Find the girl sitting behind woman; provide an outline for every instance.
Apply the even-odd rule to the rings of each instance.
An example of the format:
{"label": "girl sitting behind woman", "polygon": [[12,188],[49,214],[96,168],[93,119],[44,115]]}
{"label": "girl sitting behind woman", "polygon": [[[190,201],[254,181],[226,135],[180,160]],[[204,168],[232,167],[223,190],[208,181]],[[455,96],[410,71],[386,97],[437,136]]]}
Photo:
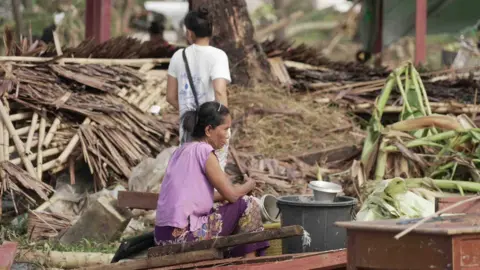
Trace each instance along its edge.
{"label": "girl sitting behind woman", "polygon": [[[246,196],[255,186],[255,181],[247,177],[245,183],[240,185],[233,185],[223,171],[216,156],[214,151],[223,147],[227,142],[229,130],[232,120],[228,109],[216,101],[203,103],[197,111],[188,111],[184,117],[183,124],[184,129],[192,134],[194,141],[184,144],[174,152],[169,162],[163,182],[158,201],[156,213],[155,241],[157,245],[164,245],[211,239],[220,236],[226,236],[234,234],[262,231],[263,227],[259,205],[254,200],[252,196]],[[268,241],[238,246],[230,250],[228,255],[235,257],[242,256],[250,257],[263,255],[265,249],[269,247]]]}

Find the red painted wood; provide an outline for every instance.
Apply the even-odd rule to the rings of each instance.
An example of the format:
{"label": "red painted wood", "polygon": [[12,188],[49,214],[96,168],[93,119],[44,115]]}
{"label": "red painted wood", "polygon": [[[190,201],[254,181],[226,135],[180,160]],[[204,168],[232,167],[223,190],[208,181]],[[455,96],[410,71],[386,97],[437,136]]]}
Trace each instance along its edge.
{"label": "red painted wood", "polygon": [[301,270],[314,269],[319,270],[342,269],[346,269],[347,254],[346,250],[340,250],[336,251],[333,251],[301,258],[296,258],[291,260],[285,261],[265,263],[238,265],[222,266],[218,266],[211,268],[206,268],[206,269],[229,270],[294,270]]}
{"label": "red painted wood", "polygon": [[381,53],[383,48],[383,0],[378,0],[378,4],[376,12],[377,12],[378,23],[377,24],[377,33],[373,53],[378,54],[376,53]]}
{"label": "red painted wood", "polygon": [[3,245],[0,245],[0,270],[4,270],[10,269],[14,261],[17,249],[18,244],[15,242],[4,242]]}
{"label": "red painted wood", "polygon": [[94,0],[87,0],[86,5],[86,32],[85,34],[86,38],[92,38],[98,43],[104,42],[110,38],[111,26],[111,11],[112,5],[111,0],[100,0],[102,1]]}
{"label": "red painted wood", "polygon": [[[454,196],[452,197],[439,197],[435,198],[435,211],[443,210],[443,209],[452,205],[458,202],[469,199],[470,198],[474,196]],[[458,213],[463,214],[461,213],[470,214],[480,214],[480,200],[476,200],[478,201],[474,201],[467,203],[465,203],[459,206],[449,210],[447,213]]]}
{"label": "red painted wood", "polygon": [[415,65],[424,64],[426,60],[426,46],[427,24],[427,0],[416,0],[416,22],[415,27],[416,31],[415,46]]}

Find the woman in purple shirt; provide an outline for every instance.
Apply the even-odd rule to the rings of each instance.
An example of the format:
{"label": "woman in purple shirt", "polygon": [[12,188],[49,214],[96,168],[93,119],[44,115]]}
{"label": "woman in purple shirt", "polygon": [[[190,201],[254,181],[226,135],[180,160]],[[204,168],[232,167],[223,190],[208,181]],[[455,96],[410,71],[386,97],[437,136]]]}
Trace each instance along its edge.
{"label": "woman in purple shirt", "polygon": [[[203,103],[198,110],[187,112],[184,117],[183,124],[184,129],[192,134],[194,141],[184,144],[174,152],[169,162],[162,185],[158,201],[156,215],[155,239],[156,245],[164,245],[210,239],[216,237],[242,233],[262,231],[263,227],[259,205],[251,196],[246,196],[255,186],[255,181],[247,177],[245,183],[238,185],[233,185],[221,168],[214,151],[223,147],[228,139],[228,131],[232,121],[228,109],[216,101]],[[231,257],[263,255],[265,249],[269,247],[268,241],[253,244],[238,246],[231,249],[226,255]]]}

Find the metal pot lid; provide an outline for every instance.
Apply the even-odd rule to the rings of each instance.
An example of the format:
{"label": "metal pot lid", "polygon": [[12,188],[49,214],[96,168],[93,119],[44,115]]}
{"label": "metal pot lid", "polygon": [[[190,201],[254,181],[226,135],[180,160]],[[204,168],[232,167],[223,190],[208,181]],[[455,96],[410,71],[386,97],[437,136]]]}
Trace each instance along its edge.
{"label": "metal pot lid", "polygon": [[330,193],[338,193],[342,192],[342,187],[339,185],[334,183],[322,181],[312,181],[307,185],[312,189],[318,191]]}

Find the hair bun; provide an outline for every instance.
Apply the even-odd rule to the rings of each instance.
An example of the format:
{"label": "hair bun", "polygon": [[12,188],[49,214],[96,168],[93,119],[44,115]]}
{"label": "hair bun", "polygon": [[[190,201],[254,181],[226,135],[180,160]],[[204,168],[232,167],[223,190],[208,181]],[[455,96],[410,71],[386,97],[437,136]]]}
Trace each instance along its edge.
{"label": "hair bun", "polygon": [[205,6],[201,6],[198,11],[199,18],[203,19],[208,20],[209,14],[208,8]]}

